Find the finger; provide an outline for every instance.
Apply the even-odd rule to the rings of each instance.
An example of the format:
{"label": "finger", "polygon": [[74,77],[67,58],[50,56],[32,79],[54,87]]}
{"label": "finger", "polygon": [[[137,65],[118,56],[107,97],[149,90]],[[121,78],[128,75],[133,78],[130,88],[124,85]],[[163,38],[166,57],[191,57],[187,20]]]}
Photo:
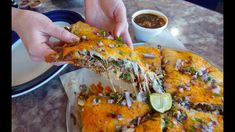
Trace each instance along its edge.
{"label": "finger", "polygon": [[49,55],[50,54],[57,53],[49,47],[46,43],[41,43],[43,44],[31,45],[28,47],[28,52],[31,59],[35,61],[43,61],[45,60],[45,56]]}
{"label": "finger", "polygon": [[127,43],[128,46],[132,49],[133,49],[133,46],[132,41],[128,30],[128,29],[124,31],[126,32],[123,32],[121,36],[122,36],[124,42]]}
{"label": "finger", "polygon": [[56,38],[65,42],[72,42],[70,43],[80,41],[80,38],[77,36],[71,33],[65,29],[60,27],[55,26],[57,25],[52,25],[51,29],[48,31],[48,34]]}
{"label": "finger", "polygon": [[64,42],[62,41],[52,42],[48,41],[47,44],[50,45],[48,46],[53,48],[54,47],[60,47],[64,45]]}

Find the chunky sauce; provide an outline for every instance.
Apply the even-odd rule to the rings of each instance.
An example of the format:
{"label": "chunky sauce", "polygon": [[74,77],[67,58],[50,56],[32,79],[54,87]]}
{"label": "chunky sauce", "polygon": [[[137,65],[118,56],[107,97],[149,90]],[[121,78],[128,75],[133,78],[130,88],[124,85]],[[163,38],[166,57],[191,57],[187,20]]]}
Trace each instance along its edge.
{"label": "chunky sauce", "polygon": [[153,14],[141,14],[139,15],[134,18],[134,22],[137,24],[142,27],[149,28],[157,28],[161,27],[165,25],[165,20],[160,16]]}

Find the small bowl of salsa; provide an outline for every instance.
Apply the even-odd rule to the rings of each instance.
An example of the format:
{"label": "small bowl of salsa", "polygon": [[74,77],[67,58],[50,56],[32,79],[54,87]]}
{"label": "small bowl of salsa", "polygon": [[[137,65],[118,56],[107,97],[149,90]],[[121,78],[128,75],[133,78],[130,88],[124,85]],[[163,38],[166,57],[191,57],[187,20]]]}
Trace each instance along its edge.
{"label": "small bowl of salsa", "polygon": [[136,38],[138,41],[142,41],[146,42],[150,40],[161,33],[167,26],[168,24],[168,18],[163,13],[159,11],[146,9],[147,10],[142,10],[135,12],[132,16],[132,24],[134,29],[134,33]]}

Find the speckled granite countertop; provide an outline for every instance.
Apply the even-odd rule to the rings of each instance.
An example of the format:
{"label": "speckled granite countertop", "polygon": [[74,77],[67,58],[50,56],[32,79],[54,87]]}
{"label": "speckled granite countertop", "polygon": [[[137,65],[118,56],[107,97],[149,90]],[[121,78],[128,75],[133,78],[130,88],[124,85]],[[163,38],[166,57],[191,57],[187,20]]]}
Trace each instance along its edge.
{"label": "speckled granite countertop", "polygon": [[[161,11],[169,17],[169,24],[168,28],[173,34],[177,38],[189,49],[197,53],[206,57],[221,68],[223,68],[223,15],[219,13],[205,9],[205,8],[180,0],[124,0],[127,10],[127,14],[130,22],[131,15],[136,11],[142,9],[156,9]],[[61,83],[58,76],[57,76],[42,87],[26,95],[12,99],[12,132],[65,132],[66,130],[65,112],[66,112],[67,99]],[[71,0],[45,0],[45,8],[41,11],[44,12],[56,9],[65,9],[83,13],[83,8],[79,1]],[[59,74],[61,75],[72,70],[77,69],[72,66],[68,66]],[[131,28],[130,30],[133,37],[133,34]]]}

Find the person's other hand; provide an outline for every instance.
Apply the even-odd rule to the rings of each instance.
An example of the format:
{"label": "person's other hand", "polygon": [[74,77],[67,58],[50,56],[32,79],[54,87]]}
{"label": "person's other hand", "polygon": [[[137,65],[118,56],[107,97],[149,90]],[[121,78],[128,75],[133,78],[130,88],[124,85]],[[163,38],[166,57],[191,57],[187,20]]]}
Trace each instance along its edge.
{"label": "person's other hand", "polygon": [[128,29],[128,24],[126,16],[126,9],[124,4],[122,0],[85,0],[85,12],[86,22],[91,25],[96,27],[101,28],[112,33],[115,37],[120,36],[122,37],[124,42],[125,42],[130,46],[128,47],[133,48],[132,42]]}
{"label": "person's other hand", "polygon": [[[31,59],[37,61],[43,61],[45,56],[49,54],[56,52],[47,45],[51,44],[49,40],[51,36],[65,42],[74,42],[78,40],[79,38],[73,34],[63,28],[57,26],[48,18],[44,15],[36,12],[24,10],[16,9],[17,8],[12,8],[12,29],[19,35],[23,42],[28,52]],[[60,64],[55,64],[58,65]]]}

